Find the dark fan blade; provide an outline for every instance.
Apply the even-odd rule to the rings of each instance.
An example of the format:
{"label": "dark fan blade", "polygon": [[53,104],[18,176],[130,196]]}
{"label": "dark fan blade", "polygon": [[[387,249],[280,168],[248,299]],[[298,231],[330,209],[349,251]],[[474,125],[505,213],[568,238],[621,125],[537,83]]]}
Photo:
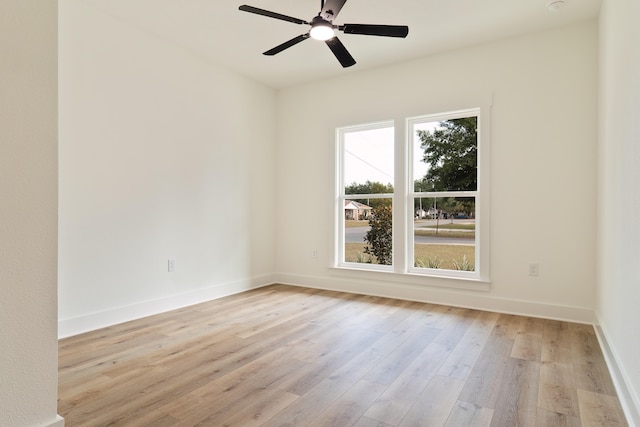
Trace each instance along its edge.
{"label": "dark fan blade", "polygon": [[309,38],[311,36],[307,33],[296,37],[263,53],[265,55],[272,56],[280,52],[301,42]]}
{"label": "dark fan blade", "polygon": [[290,22],[298,24],[309,24],[308,22],[300,19],[258,8],[252,6],[244,5],[239,6],[239,10],[256,14],[273,18]]}
{"label": "dark fan blade", "polygon": [[326,0],[322,9],[320,13],[321,17],[326,20],[332,22],[336,17],[346,2],[346,0]]}
{"label": "dark fan blade", "polygon": [[337,37],[334,37],[325,41],[325,42],[331,50],[335,56],[344,68],[349,67],[357,63]]}
{"label": "dark fan blade", "polygon": [[403,38],[407,36],[409,30],[407,26],[387,25],[352,24],[344,24],[338,28],[348,34],[356,34],[380,36],[393,37],[399,37]]}

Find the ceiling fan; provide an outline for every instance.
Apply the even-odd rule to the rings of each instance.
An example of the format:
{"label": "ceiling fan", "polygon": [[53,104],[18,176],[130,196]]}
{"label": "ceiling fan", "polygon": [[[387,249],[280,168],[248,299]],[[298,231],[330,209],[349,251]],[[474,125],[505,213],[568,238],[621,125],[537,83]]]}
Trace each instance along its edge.
{"label": "ceiling fan", "polygon": [[306,33],[293,38],[263,53],[269,56],[275,55],[311,37],[325,42],[343,67],[349,67],[357,63],[345,47],[335,35],[335,30],[342,31],[347,34],[355,34],[406,38],[409,30],[407,26],[393,25],[353,24],[334,25],[333,22],[347,0],[321,0],[321,10],[310,22],[278,13],[246,5],[239,6],[239,10],[290,22],[297,24],[310,25],[310,30]]}

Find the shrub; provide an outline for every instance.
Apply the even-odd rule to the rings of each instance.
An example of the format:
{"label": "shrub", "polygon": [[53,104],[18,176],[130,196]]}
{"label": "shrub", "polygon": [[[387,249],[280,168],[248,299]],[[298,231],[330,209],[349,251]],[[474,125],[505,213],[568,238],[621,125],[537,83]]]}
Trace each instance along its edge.
{"label": "shrub", "polygon": [[392,210],[391,206],[379,205],[373,208],[369,220],[370,229],[366,234],[364,239],[366,243],[364,253],[372,255],[376,258],[378,264],[387,265],[392,265]]}
{"label": "shrub", "polygon": [[467,258],[465,254],[459,264],[456,259],[452,260],[452,261],[456,270],[467,271],[474,271],[474,266]]}
{"label": "shrub", "polygon": [[371,255],[360,252],[358,252],[357,255],[356,262],[359,263],[369,263],[369,264],[373,262]]}
{"label": "shrub", "polygon": [[415,261],[415,266],[419,268],[431,268],[435,269],[440,268],[441,264],[442,264],[442,260],[436,256],[432,256],[434,257],[421,258],[423,257],[417,257]]}

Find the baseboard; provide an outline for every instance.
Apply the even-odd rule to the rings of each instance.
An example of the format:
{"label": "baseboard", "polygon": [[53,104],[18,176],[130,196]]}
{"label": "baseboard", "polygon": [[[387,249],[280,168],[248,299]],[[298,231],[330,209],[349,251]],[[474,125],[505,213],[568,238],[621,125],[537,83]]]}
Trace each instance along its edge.
{"label": "baseboard", "polygon": [[611,376],[620,402],[630,427],[640,426],[640,399],[629,386],[629,382],[623,365],[619,364],[615,349],[610,345],[606,331],[598,319],[594,327]]}
{"label": "baseboard", "polygon": [[277,283],[320,289],[346,292],[445,305],[450,306],[541,318],[591,324],[595,323],[595,317],[592,309],[577,307],[548,304],[511,299],[493,297],[487,292],[471,292],[459,289],[446,289],[439,287],[430,287],[396,282],[325,277],[284,274],[276,274],[274,278]]}
{"label": "baseboard", "polygon": [[219,284],[206,288],[180,294],[169,295],[162,298],[110,309],[103,311],[91,313],[77,317],[59,320],[58,325],[58,337],[63,338],[137,319],[196,304],[239,293],[268,285],[274,282],[272,275],[264,275],[242,280]]}
{"label": "baseboard", "polygon": [[46,425],[46,427],[64,427],[65,425],[64,418],[60,417],[62,416],[57,415],[55,421]]}

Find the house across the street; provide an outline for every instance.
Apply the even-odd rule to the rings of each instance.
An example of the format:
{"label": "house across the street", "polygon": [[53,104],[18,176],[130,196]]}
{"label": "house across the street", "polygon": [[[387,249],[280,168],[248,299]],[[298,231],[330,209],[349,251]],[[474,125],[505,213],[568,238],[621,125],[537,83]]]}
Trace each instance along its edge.
{"label": "house across the street", "polygon": [[350,200],[345,200],[345,204],[344,208],[345,212],[345,220],[364,220],[368,219],[372,208],[369,206],[359,202]]}

